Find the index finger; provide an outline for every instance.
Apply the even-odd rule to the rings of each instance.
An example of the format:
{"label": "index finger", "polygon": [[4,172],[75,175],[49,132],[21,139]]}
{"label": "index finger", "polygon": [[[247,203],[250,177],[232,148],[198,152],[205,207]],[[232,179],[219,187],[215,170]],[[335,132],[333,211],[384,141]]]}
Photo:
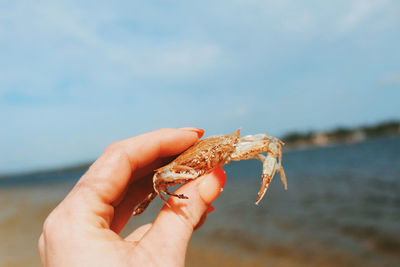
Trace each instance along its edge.
{"label": "index finger", "polygon": [[96,214],[102,214],[106,207],[99,209],[95,202],[99,204],[110,204],[118,198],[129,184],[134,171],[144,167],[160,157],[166,157],[179,154],[194,144],[202,135],[205,131],[195,128],[185,128],[181,129],[162,129],[114,143],[109,146],[101,156],[93,164],[85,174],[81,178],[68,197],[82,200],[78,206],[95,209]]}

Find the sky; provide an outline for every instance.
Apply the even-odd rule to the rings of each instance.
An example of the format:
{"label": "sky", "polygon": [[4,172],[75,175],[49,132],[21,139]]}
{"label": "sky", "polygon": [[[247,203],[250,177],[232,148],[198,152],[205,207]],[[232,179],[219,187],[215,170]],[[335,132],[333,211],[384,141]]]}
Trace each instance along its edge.
{"label": "sky", "polygon": [[400,118],[400,1],[380,0],[302,1],[289,0],[155,1],[89,1],[1,0],[0,8],[0,173],[20,172],[65,166],[95,159],[112,142],[163,127],[195,126],[206,129],[206,136],[231,133],[241,126],[244,134],[263,133],[279,136],[291,131],[325,130],[340,126],[350,127]]}

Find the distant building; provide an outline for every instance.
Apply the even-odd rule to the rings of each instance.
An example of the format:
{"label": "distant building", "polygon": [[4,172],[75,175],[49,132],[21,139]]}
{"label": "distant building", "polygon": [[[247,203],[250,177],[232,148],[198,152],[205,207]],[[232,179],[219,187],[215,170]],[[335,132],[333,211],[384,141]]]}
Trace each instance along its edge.
{"label": "distant building", "polygon": [[329,140],[328,136],[324,133],[316,133],[313,137],[311,141],[313,145],[320,146],[326,146],[328,144]]}
{"label": "distant building", "polygon": [[366,139],[366,135],[365,132],[364,132],[360,130],[356,130],[351,136],[350,142],[360,142],[365,140]]}

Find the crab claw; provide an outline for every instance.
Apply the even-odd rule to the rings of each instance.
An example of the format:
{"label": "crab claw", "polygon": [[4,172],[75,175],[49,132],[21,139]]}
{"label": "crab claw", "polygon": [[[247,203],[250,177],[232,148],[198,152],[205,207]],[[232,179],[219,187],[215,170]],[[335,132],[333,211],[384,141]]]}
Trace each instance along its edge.
{"label": "crab claw", "polygon": [[[271,151],[269,151],[266,157],[259,153],[258,157],[263,163],[262,181],[260,190],[258,193],[258,197],[255,203],[257,205],[261,200],[264,196],[272,179],[277,171],[280,173],[282,183],[283,183],[285,190],[287,190],[287,181],[285,173],[281,165],[281,148],[279,144],[271,143],[269,147]],[[279,162],[277,162],[277,158],[279,158]]]}
{"label": "crab claw", "polygon": [[258,193],[258,197],[255,204],[258,205],[258,204],[264,196],[273,177],[275,173],[276,169],[275,170],[276,161],[276,157],[274,157],[269,154],[264,158],[263,165],[262,181],[260,190]]}

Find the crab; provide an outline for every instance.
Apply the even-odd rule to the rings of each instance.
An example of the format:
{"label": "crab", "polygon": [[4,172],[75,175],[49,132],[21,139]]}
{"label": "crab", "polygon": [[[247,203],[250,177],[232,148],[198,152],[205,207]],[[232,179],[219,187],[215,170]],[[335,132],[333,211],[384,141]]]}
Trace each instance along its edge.
{"label": "crab", "polygon": [[[203,139],[199,141],[180,155],[169,164],[156,170],[153,179],[153,183],[154,191],[151,193],[140,203],[136,207],[133,215],[137,215],[143,212],[149,204],[157,195],[168,205],[166,200],[162,194],[173,197],[177,197],[181,199],[187,199],[188,197],[182,194],[176,194],[168,191],[168,187],[188,182],[210,172],[217,167],[221,167],[232,161],[236,161],[252,159],[257,159],[261,161],[263,165],[262,172],[262,181],[256,202],[257,206],[264,196],[273,177],[276,172],[280,172],[280,177],[286,191],[287,188],[287,182],[285,173],[281,163],[282,161],[282,146],[285,144],[279,139],[263,134],[248,135],[240,138],[240,129],[229,135],[214,136]],[[262,154],[266,151],[266,155]]]}

